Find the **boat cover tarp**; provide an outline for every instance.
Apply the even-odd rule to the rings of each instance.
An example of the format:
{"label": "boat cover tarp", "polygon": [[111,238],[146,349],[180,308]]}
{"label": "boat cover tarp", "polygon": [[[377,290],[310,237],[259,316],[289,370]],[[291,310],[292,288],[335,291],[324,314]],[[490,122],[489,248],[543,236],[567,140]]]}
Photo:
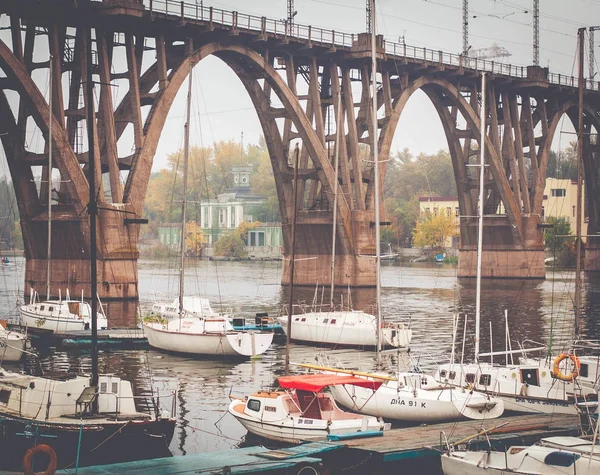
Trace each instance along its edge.
{"label": "boat cover tarp", "polygon": [[285,389],[295,389],[315,392],[319,392],[328,386],[342,385],[346,384],[368,388],[376,390],[381,386],[382,381],[375,381],[350,375],[314,374],[305,374],[307,375],[290,376],[286,376],[278,378],[280,386]]}

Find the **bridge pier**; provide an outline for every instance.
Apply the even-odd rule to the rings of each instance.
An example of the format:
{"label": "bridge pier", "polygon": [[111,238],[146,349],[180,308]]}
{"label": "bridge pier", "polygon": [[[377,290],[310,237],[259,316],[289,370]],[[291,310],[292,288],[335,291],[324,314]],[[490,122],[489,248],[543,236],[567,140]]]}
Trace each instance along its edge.
{"label": "bridge pier", "polygon": [[[542,229],[537,225],[541,223],[539,216],[523,217],[523,233],[524,239],[521,243],[514,238],[515,232],[513,227],[505,216],[484,217],[484,228],[482,262],[482,278],[531,279],[545,279],[545,272],[543,236]],[[459,250],[458,277],[476,277],[477,265],[477,224],[476,219],[465,219],[461,231],[461,244]]]}
{"label": "bridge pier", "polygon": [[[138,267],[137,262],[139,255],[137,247],[140,224],[126,224],[125,217],[132,216],[130,206],[103,203],[98,215],[97,266],[98,298],[112,309],[113,313],[107,315],[111,326],[134,326],[136,312],[131,312],[130,305],[136,305],[139,297],[138,288]],[[91,291],[91,273],[89,224],[86,216],[79,217],[67,206],[53,206],[52,215],[52,257],[50,277],[50,298],[58,298],[59,294],[64,298],[68,289],[71,298],[83,298],[88,301],[92,298]],[[24,235],[26,261],[24,296],[27,300],[32,290],[37,292],[41,298],[46,298],[47,280],[47,214],[43,213],[32,219],[22,219]],[[121,302],[122,311],[115,307],[115,302]]]}
{"label": "bridge pier", "polygon": [[[363,211],[355,210],[351,215],[351,232],[346,235],[342,224],[337,225],[334,285],[340,287],[376,287],[375,239],[374,227],[372,225],[374,212],[369,210]],[[326,211],[300,211],[298,215],[296,231],[294,275],[294,285],[302,286],[331,285],[332,236],[332,214]],[[291,233],[291,223],[284,227],[285,250],[281,283],[285,286],[290,285]],[[348,241],[352,241],[354,245],[350,245]]]}
{"label": "bridge pier", "polygon": [[584,270],[587,272],[600,272],[600,238],[587,237],[584,248]]}

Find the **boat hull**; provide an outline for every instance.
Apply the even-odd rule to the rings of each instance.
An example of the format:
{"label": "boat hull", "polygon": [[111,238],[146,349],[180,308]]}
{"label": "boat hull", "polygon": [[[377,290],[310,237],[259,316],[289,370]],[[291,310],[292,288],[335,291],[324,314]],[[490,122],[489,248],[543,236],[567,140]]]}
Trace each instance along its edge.
{"label": "boat hull", "polygon": [[503,404],[497,400],[495,404],[490,404],[486,397],[480,394],[460,393],[460,391],[450,389],[432,390],[426,390],[409,388],[399,389],[395,386],[395,382],[390,382],[389,385],[382,386],[375,392],[369,389],[353,386],[337,386],[330,389],[336,401],[353,411],[378,417],[380,416],[387,420],[392,419],[402,421],[420,423],[429,423],[458,420],[466,418],[473,419],[486,419],[498,417],[503,414]]}
{"label": "boat hull", "polygon": [[[336,311],[334,312],[310,312],[293,316],[291,337],[292,341],[338,346],[361,347],[376,347],[378,343],[377,326],[376,318],[372,315],[358,311]],[[392,328],[383,327],[382,332],[382,346],[405,347],[409,345],[412,335],[412,331],[402,325]],[[285,333],[288,333],[288,317],[279,317],[279,321]]]}
{"label": "boat hull", "polygon": [[328,435],[337,435],[350,434],[369,431],[377,431],[382,429],[382,423],[373,418],[369,417],[333,421],[310,419],[289,415],[283,419],[272,421],[266,421],[246,415],[240,408],[236,411],[236,406],[244,406],[244,401],[233,401],[230,405],[229,411],[250,433],[265,439],[289,443],[300,443],[306,441],[325,440]]}
{"label": "boat hull", "polygon": [[273,339],[273,333],[250,332],[190,333],[171,331],[166,330],[162,324],[156,323],[145,323],[143,327],[150,346],[162,350],[177,353],[197,355],[205,355],[227,357],[250,357],[264,353],[269,347]]}
{"label": "boat hull", "polygon": [[20,360],[25,350],[26,344],[26,338],[12,338],[8,335],[4,336],[0,336],[0,362],[16,362]]}
{"label": "boat hull", "polygon": [[85,323],[83,319],[65,318],[43,315],[29,311],[24,309],[20,309],[20,317],[21,325],[25,327],[48,330],[57,333],[66,333],[85,329]]}
{"label": "boat hull", "polygon": [[[124,462],[172,456],[168,448],[174,434],[175,420],[167,419],[140,421],[129,421],[125,419],[116,421],[96,423],[84,419],[82,424],[58,422],[37,422],[0,413],[0,470],[6,471],[11,470],[18,471],[22,470],[22,460],[28,449],[37,444],[48,444],[56,453],[58,461],[58,468],[73,467],[77,458],[77,450],[80,446],[79,466]],[[30,438],[22,434],[31,434]]]}

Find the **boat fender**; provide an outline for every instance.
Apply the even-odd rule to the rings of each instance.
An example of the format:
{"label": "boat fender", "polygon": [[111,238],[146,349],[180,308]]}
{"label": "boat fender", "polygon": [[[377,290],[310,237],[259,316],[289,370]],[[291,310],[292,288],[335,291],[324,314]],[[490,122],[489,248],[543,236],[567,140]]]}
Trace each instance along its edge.
{"label": "boat fender", "polygon": [[320,475],[321,473],[319,467],[315,467],[314,465],[305,463],[301,463],[295,467],[296,471],[295,472],[296,475]]}
{"label": "boat fender", "polygon": [[[560,354],[555,360],[553,366],[553,373],[555,378],[564,381],[569,382],[575,380],[578,376],[580,371],[581,365],[579,360],[576,355],[565,352]],[[570,374],[563,374],[560,369],[560,364],[564,359],[569,359],[575,366],[575,367]]]}
{"label": "boat fender", "polygon": [[[50,446],[43,444],[39,444],[29,449],[23,458],[23,470],[25,475],[36,475],[32,468],[34,459],[36,455],[44,453],[48,458],[48,465],[43,475],[54,475],[57,468],[57,457],[55,451]],[[36,473],[41,474],[41,471]]]}
{"label": "boat fender", "polygon": [[520,391],[520,396],[527,396],[527,393],[528,383],[526,382],[522,384]]}

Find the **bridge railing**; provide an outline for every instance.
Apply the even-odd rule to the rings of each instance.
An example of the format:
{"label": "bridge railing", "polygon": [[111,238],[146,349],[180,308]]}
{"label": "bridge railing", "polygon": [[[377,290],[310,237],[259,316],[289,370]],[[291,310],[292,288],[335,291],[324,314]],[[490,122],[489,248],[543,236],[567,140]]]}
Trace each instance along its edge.
{"label": "bridge railing", "polygon": [[[286,20],[281,20],[224,10],[205,5],[204,0],[198,0],[194,3],[188,3],[178,0],[143,0],[145,7],[152,12],[162,13],[188,19],[213,23],[232,28],[236,31],[244,31],[253,33],[272,34],[305,40],[329,47],[340,47],[351,48],[358,35],[293,23],[290,29]],[[402,43],[397,43],[384,41],[384,49],[387,54],[392,55],[400,59],[412,59],[424,61],[442,66],[453,66],[478,71],[482,71],[519,78],[527,79],[527,67],[488,60],[468,57],[458,54],[412,46]],[[554,73],[548,73],[548,81],[553,84],[577,88],[578,82],[577,77]],[[592,90],[600,90],[600,82],[587,79],[586,88]]]}

